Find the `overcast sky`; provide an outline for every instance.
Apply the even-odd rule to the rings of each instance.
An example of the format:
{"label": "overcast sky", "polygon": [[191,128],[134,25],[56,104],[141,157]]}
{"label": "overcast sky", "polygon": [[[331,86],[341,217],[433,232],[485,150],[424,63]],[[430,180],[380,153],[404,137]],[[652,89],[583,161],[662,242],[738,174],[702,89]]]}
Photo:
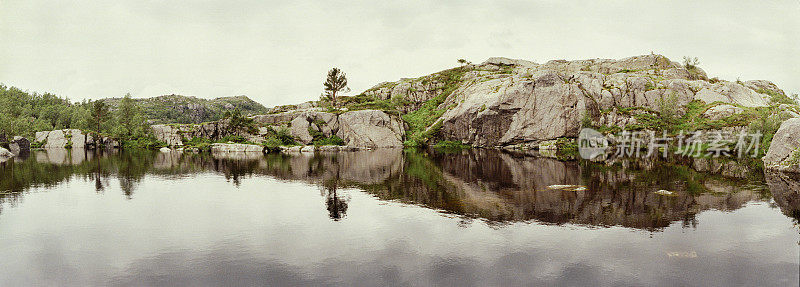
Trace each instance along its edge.
{"label": "overcast sky", "polygon": [[678,61],[685,55],[697,56],[708,75],[730,80],[769,79],[790,93],[800,93],[800,1],[721,1],[717,2],[639,1],[528,1],[363,1],[308,2],[292,1],[83,1],[1,0],[0,5],[0,82],[30,91],[49,92],[75,100],[122,96],[128,91],[135,97],[181,94],[207,98],[244,94],[267,106],[296,103],[319,98],[326,71],[335,65],[347,73],[353,95],[383,81],[395,81],[402,77],[417,77],[458,65],[455,59],[464,58],[477,63],[495,55],[541,62],[554,59],[620,58],[656,52]]}

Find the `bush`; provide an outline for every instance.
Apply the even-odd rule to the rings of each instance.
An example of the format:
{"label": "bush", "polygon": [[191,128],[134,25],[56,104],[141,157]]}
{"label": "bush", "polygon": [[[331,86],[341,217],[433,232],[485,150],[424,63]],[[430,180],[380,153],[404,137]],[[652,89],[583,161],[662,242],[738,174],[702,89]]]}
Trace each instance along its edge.
{"label": "bush", "polygon": [[158,140],[152,135],[147,135],[149,136],[144,136],[126,140],[122,140],[121,143],[123,149],[130,148],[156,149],[167,146],[167,144],[163,142]]}
{"label": "bush", "polygon": [[344,140],[335,135],[330,136],[332,137],[327,137],[316,140],[313,141],[313,145],[318,146],[334,145],[338,146],[345,145]]}

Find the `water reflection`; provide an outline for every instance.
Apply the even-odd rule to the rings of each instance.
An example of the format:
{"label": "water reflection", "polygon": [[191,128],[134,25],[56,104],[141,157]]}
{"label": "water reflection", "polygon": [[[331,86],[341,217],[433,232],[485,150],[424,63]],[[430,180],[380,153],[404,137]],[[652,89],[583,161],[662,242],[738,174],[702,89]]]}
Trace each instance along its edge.
{"label": "water reflection", "polygon": [[[397,150],[379,150],[343,153],[287,155],[227,154],[223,156],[174,152],[166,153],[144,151],[97,153],[79,150],[34,151],[29,158],[3,163],[0,167],[0,200],[14,206],[24,192],[34,188],[51,186],[77,177],[93,181],[97,192],[102,193],[111,178],[116,178],[125,198],[132,199],[140,182],[148,175],[163,177],[186,177],[205,172],[220,173],[237,188],[244,179],[257,175],[264,175],[284,180],[307,182],[318,186],[330,218],[337,221],[345,218],[348,211],[348,188],[355,188],[369,193],[381,199],[420,205],[467,218],[477,218],[497,224],[532,220],[552,224],[570,223],[597,226],[621,226],[657,230],[677,221],[688,227],[697,227],[696,215],[705,210],[737,210],[749,202],[771,202],[770,189],[775,197],[775,202],[787,216],[798,218],[800,180],[783,175],[753,176],[759,172],[731,168],[728,162],[699,161],[687,162],[623,161],[601,164],[588,162],[566,161],[491,150],[472,150],[454,154],[428,153]],[[553,189],[552,185],[577,185],[580,189]],[[671,191],[675,196],[658,195],[659,190]],[[722,174],[700,173],[687,165],[703,170]]]}

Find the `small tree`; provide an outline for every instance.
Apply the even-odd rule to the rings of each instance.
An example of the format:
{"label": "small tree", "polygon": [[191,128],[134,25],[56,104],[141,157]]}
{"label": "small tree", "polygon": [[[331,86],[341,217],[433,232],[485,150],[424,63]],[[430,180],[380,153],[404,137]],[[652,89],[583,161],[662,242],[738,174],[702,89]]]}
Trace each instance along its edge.
{"label": "small tree", "polygon": [[96,101],[92,102],[91,119],[92,123],[95,127],[95,132],[99,134],[101,130],[103,123],[105,123],[108,118],[110,113],[107,105],[101,100]]}
{"label": "small tree", "polygon": [[462,66],[468,65],[472,63],[470,62],[465,59],[461,58],[462,59],[458,59],[457,62]]}
{"label": "small tree", "polygon": [[692,69],[696,68],[699,64],[699,61],[697,57],[684,56],[683,59],[684,65],[686,69]]}
{"label": "small tree", "polygon": [[697,57],[693,57],[685,56],[683,58],[683,62],[685,69],[689,72],[690,76],[690,79],[698,79],[698,75],[699,73],[697,70],[699,63],[699,61]]}
{"label": "small tree", "polygon": [[345,93],[351,91],[347,86],[347,81],[346,74],[338,68],[334,67],[328,72],[326,80],[324,83],[325,97],[331,101],[335,107],[337,98],[337,93],[341,91]]}

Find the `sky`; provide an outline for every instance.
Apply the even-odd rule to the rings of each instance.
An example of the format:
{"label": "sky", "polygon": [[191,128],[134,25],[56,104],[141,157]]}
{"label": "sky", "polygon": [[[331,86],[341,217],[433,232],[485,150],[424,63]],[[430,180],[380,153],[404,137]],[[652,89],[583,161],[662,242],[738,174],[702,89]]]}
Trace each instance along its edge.
{"label": "sky", "polygon": [[654,52],[679,62],[686,55],[696,57],[709,76],[729,80],[769,79],[790,94],[800,92],[800,1],[601,1],[317,1],[154,1],[142,0],[96,1],[0,0],[0,83],[34,92],[48,92],[75,100],[119,97],[129,92],[136,98],[175,94],[209,98],[245,95],[269,107],[319,99],[327,70],[337,66],[347,73],[352,96],[381,82],[426,75],[458,65],[456,59],[463,58],[479,64],[493,55],[542,62],[558,59],[622,58]]}

